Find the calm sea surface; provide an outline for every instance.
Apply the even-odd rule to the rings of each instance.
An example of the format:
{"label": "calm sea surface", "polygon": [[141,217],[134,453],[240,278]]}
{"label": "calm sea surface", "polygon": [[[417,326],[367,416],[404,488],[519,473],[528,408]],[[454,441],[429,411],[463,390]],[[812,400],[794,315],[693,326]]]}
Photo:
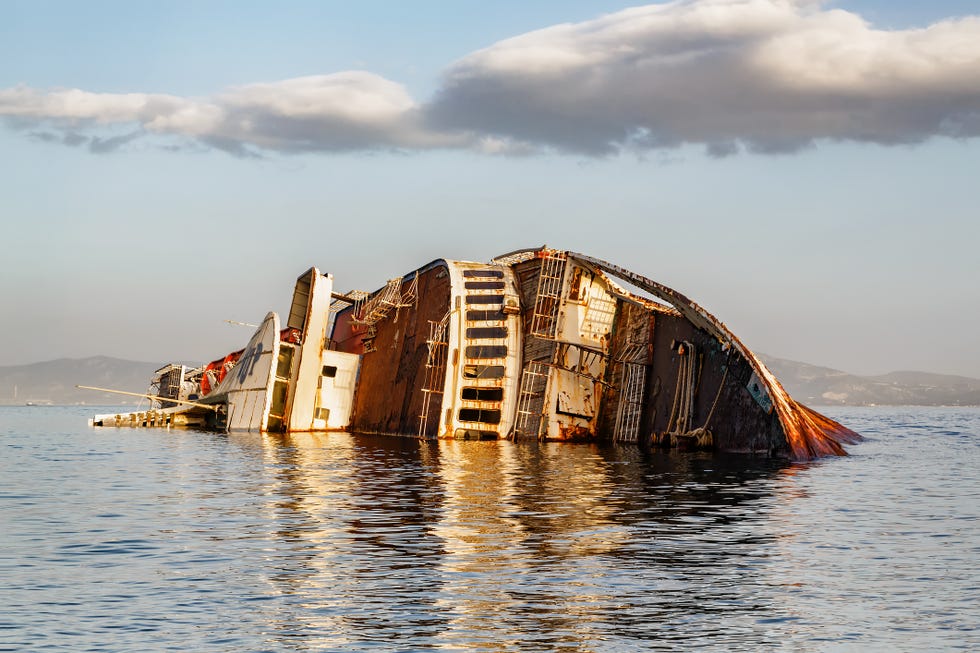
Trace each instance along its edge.
{"label": "calm sea surface", "polygon": [[824,411],[870,438],[849,449],[853,455],[800,466],[757,458],[645,451],[635,447],[491,442],[434,442],[337,434],[278,436],[212,434],[177,430],[90,429],[85,422],[93,408],[0,408],[0,651],[134,651],[506,650],[589,651],[671,650],[758,651],[926,651],[980,650],[980,409],[836,408]]}

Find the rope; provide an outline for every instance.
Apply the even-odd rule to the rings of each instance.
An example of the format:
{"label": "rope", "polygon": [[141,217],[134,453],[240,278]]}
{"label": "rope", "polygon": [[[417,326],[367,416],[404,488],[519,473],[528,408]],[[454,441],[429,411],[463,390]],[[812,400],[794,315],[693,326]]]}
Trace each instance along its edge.
{"label": "rope", "polygon": [[704,424],[701,428],[706,429],[712,418],[716,407],[722,393],[729,369],[728,363],[726,366],[713,403]]}
{"label": "rope", "polygon": [[679,363],[677,381],[671,411],[671,416],[668,422],[667,432],[672,434],[676,433],[681,434],[688,432],[693,414],[693,403],[700,374],[696,376],[694,367],[695,349],[690,342],[682,342],[679,351],[681,358]]}
{"label": "rope", "polygon": [[695,371],[695,362],[696,350],[690,342],[684,342],[680,345],[685,349],[679,364],[674,398],[666,433],[671,436],[694,437],[699,447],[710,447],[713,443],[713,433],[708,429],[725,386],[730,366],[726,363],[723,374],[707,417],[701,427],[691,429],[691,422],[693,415],[694,401],[700,387],[703,364],[703,355],[698,355],[698,367]]}
{"label": "rope", "polygon": [[713,433],[707,428],[712,418],[725,385],[729,368],[728,364],[726,364],[723,375],[720,382],[713,402],[703,426],[697,428],[692,430],[685,430],[681,432],[671,432],[671,435],[694,437],[698,447],[706,448],[713,445]]}

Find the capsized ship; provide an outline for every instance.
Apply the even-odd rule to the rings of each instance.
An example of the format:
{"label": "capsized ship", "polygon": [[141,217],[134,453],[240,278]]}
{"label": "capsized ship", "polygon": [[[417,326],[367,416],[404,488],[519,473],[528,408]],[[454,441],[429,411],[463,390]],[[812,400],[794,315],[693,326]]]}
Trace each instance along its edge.
{"label": "capsized ship", "polygon": [[374,292],[334,292],[333,277],[312,268],[298,277],[286,323],[270,312],[244,348],[196,369],[176,364],[160,368],[153,380],[152,407],[146,411],[94,416],[94,426],[195,426],[221,430],[294,431],[344,430],[425,438],[598,440],[757,453],[803,460],[826,455],[846,455],[842,445],[860,440],[859,434],[793,400],[757,356],[718,319],[680,293],[643,276],[587,255],[544,247],[513,252],[483,263],[439,259],[390,282]]}

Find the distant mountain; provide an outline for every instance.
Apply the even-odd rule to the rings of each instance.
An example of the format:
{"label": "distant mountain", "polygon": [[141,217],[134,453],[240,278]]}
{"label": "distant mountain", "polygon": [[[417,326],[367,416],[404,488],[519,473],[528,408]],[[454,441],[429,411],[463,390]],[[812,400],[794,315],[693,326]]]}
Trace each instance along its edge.
{"label": "distant mountain", "polygon": [[[761,355],[762,359],[792,396],[803,403],[814,405],[980,405],[980,379],[911,371],[901,371],[873,377],[864,377],[829,368]],[[134,404],[140,402],[138,398],[78,389],[77,384],[141,393],[146,392],[153,372],[164,364],[131,361],[101,356],[81,359],[61,359],[27,365],[0,367],[0,405],[23,405],[28,402],[60,404]]]}
{"label": "distant mountain", "polygon": [[857,376],[842,371],[768,356],[760,355],[763,361],[776,376],[792,397],[806,404],[819,405],[936,405],[968,406],[980,405],[980,379],[950,375],[945,375],[914,371],[900,371],[878,376]]}
{"label": "distant mountain", "polygon": [[137,362],[101,356],[81,359],[61,359],[25,365],[0,367],[0,405],[23,405],[29,402],[37,404],[105,404],[114,405],[139,403],[139,398],[79,389],[74,386],[79,384],[140,393],[146,393],[152,372],[164,365],[157,363]]}

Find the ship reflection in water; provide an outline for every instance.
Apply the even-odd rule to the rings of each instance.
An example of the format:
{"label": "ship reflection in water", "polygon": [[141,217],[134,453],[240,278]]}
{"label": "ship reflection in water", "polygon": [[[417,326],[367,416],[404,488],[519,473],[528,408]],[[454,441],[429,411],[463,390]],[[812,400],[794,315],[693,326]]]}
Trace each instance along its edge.
{"label": "ship reflection in water", "polygon": [[[277,600],[265,604],[268,631],[285,643],[302,636],[312,649],[411,642],[413,647],[553,649],[587,642],[634,643],[656,640],[771,643],[766,622],[782,612],[766,593],[766,550],[775,540],[764,521],[781,499],[775,493],[787,464],[765,459],[724,459],[705,453],[650,454],[634,447],[541,443],[425,441],[339,434],[289,434],[274,436],[230,436],[249,446],[261,445],[267,469],[275,470],[275,484],[266,513],[276,525],[268,583]],[[727,635],[718,626],[727,621]]]}
{"label": "ship reflection in water", "polygon": [[618,651],[659,649],[705,651],[978,650],[976,564],[980,454],[980,412],[976,409],[835,409],[836,414],[872,437],[852,455],[803,464],[772,458],[602,443],[397,438],[342,433],[219,433],[188,430],[90,429],[78,426],[87,408],[29,408],[0,409],[0,433],[6,446],[0,468],[0,650],[225,651],[467,650]]}

